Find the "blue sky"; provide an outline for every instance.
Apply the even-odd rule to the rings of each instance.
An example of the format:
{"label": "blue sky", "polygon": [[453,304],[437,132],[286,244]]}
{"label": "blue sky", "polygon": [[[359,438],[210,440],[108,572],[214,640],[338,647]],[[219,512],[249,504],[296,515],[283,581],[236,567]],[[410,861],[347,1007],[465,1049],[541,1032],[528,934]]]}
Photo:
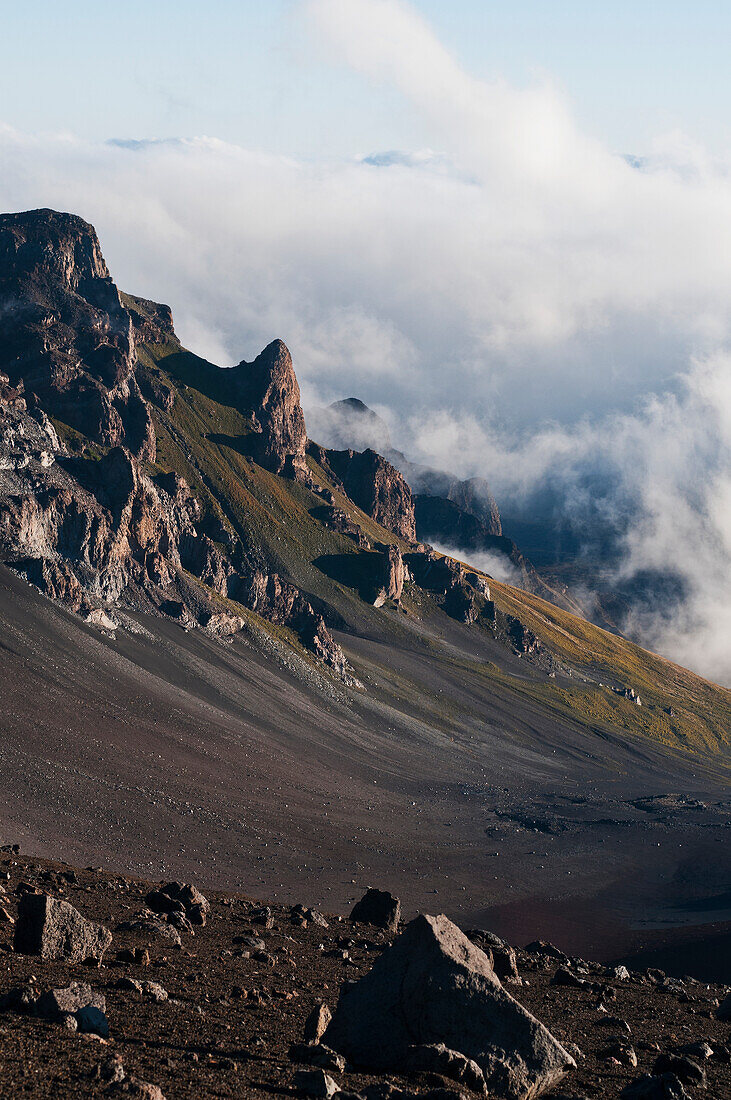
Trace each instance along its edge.
{"label": "blue sky", "polygon": [[[28,0],[21,4],[3,4],[3,34],[0,43],[0,121],[26,131],[65,130],[94,139],[209,135],[248,146],[305,157],[344,156],[387,148],[411,149],[429,144],[430,135],[421,117],[388,88],[378,88],[335,62],[337,57],[320,47],[302,20],[298,0],[129,0],[120,4],[85,0]],[[490,79],[499,76],[519,86],[546,74],[566,93],[582,126],[616,150],[642,153],[658,133],[680,128],[720,154],[729,147],[731,5],[712,0],[602,3],[597,0],[415,0],[412,6],[428,20],[442,42],[474,76]]]}

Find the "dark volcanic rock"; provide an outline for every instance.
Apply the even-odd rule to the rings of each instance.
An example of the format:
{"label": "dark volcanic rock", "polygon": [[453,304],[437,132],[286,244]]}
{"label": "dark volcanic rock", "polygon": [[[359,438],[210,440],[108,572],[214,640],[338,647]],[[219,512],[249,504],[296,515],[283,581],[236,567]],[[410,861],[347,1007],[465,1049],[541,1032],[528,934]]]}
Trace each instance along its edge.
{"label": "dark volcanic rock", "polygon": [[360,1066],[395,1071],[404,1065],[413,1044],[441,1044],[475,1061],[483,1072],[489,1092],[515,1100],[528,1100],[555,1084],[576,1062],[548,1031],[504,990],[485,956],[445,916],[416,918],[362,980],[342,993],[331,1024],[325,1034],[326,1043]]}
{"label": "dark volcanic rock", "polygon": [[138,457],[155,458],[155,439],[148,407],[142,396],[135,375],[136,357],[132,322],[107,269],[94,228],[77,216],[46,210],[0,215],[0,367],[15,385],[23,380],[27,392],[33,392],[47,411],[94,440],[107,445],[124,445]]}
{"label": "dark volcanic rock", "polygon": [[401,907],[399,899],[395,897],[388,891],[382,891],[375,888],[369,888],[366,893],[355,906],[350,915],[350,921],[368,923],[383,928],[392,933],[397,930],[400,917]]}
{"label": "dark volcanic rock", "polygon": [[112,933],[100,924],[87,920],[69,903],[55,899],[45,894],[24,894],[19,903],[14,945],[16,951],[26,954],[35,954],[46,960],[60,959],[69,962],[81,962],[92,960],[100,964],[103,956],[112,941]]}

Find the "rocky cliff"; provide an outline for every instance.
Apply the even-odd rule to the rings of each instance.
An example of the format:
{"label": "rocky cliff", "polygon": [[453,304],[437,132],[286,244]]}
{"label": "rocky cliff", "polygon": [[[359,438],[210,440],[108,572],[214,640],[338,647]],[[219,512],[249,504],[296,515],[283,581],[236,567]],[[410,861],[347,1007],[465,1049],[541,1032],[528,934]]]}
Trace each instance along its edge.
{"label": "rocky cliff", "polygon": [[253,441],[252,452],[254,459],[267,469],[299,479],[306,479],[305,451],[307,439],[304,417],[300,402],[300,392],[289,351],[281,340],[275,340],[266,347],[252,363],[242,362],[231,371],[236,400],[239,407],[249,410],[254,417],[256,434]]}
{"label": "rocky cliff", "polygon": [[[245,620],[222,601],[234,601],[271,622],[292,629],[315,655],[344,676],[347,663],[322,619],[304,594],[265,561],[253,561],[240,543],[198,499],[183,476],[148,465],[156,456],[156,437],[149,407],[139,387],[136,343],[157,344],[176,339],[169,307],[119,294],[109,274],[94,228],[77,217],[46,210],[0,217],[0,487],[0,557],[48,595],[105,624],[115,623],[108,611],[121,606],[172,614],[188,625],[199,623],[213,633],[230,633],[242,628]],[[304,419],[291,358],[283,342],[275,341],[251,364],[243,363],[226,374],[236,401],[251,412],[254,457],[268,470],[306,480]],[[48,413],[73,443],[69,454]],[[171,406],[171,388],[150,394]]]}
{"label": "rocky cliff", "polygon": [[360,452],[349,450],[341,451],[327,450],[315,444],[310,444],[311,452],[331,475],[342,490],[359,508],[388,530],[410,542],[416,542],[416,528],[413,497],[410,488],[398,470],[379,454],[370,449]]}
{"label": "rocky cliff", "polygon": [[132,321],[109,274],[94,228],[77,216],[47,210],[0,215],[0,369],[7,374],[12,384],[24,383],[29,405],[38,404],[46,411],[100,444],[111,446],[123,445],[139,458],[154,459],[155,443],[149,411],[135,378],[135,347]]}

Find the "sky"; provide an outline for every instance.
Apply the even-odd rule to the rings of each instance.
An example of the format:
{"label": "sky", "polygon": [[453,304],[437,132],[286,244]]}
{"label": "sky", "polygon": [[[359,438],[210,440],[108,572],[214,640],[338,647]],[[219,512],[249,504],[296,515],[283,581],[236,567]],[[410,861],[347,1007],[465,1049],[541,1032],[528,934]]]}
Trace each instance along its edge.
{"label": "sky", "polygon": [[[128,0],[123,5],[87,0],[27,0],[22,4],[3,4],[3,35],[0,41],[0,94],[5,120],[26,131],[67,130],[87,138],[155,138],[208,135],[250,147],[316,159],[378,149],[428,144],[428,126],[386,88],[376,96],[326,49],[319,51],[301,4],[291,0]],[[499,76],[520,87],[545,74],[559,85],[574,104],[580,124],[618,152],[642,152],[659,133],[681,129],[721,155],[728,150],[731,76],[726,53],[731,31],[731,6],[718,0],[615,0],[611,5],[582,0],[415,0],[411,7],[430,23],[439,39],[478,79]]]}
{"label": "sky", "polygon": [[602,515],[622,543],[621,577],[652,568],[677,573],[686,596],[673,613],[645,611],[633,627],[645,644],[731,684],[731,157],[727,119],[731,74],[725,55],[731,11],[713,3],[493,3],[464,0],[269,0],[265,3],[31,3],[5,10],[0,53],[0,206],[7,211],[47,205],[76,212],[95,224],[111,271],[122,289],[171,304],[183,342],[221,365],[252,358],[275,336],[292,350],[306,410],[340,397],[359,396],[386,416],[395,442],[413,457],[490,480],[499,502],[532,508],[547,484],[578,523],[598,510],[586,486],[603,478]]}

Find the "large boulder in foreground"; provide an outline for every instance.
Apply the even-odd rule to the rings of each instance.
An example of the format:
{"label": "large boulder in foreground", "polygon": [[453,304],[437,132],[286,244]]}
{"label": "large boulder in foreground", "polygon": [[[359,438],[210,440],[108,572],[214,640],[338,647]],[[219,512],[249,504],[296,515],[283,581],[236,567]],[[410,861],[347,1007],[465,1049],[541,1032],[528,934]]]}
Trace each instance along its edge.
{"label": "large boulder in foreground", "polygon": [[575,1068],[574,1060],[545,1027],[511,997],[501,985],[484,953],[471,943],[447,917],[422,915],[412,921],[366,976],[342,993],[334,1016],[323,1041],[359,1066],[373,1070],[399,1072],[413,1062],[413,1046],[441,1044],[475,1062],[482,1069],[490,1096],[516,1100],[532,1100],[556,1083],[569,1068]]}
{"label": "large boulder in foreground", "polygon": [[93,960],[99,965],[112,940],[112,933],[103,926],[86,919],[70,904],[44,894],[26,894],[20,899],[14,942],[14,949],[20,953],[38,955],[45,960],[60,960],[77,963]]}

